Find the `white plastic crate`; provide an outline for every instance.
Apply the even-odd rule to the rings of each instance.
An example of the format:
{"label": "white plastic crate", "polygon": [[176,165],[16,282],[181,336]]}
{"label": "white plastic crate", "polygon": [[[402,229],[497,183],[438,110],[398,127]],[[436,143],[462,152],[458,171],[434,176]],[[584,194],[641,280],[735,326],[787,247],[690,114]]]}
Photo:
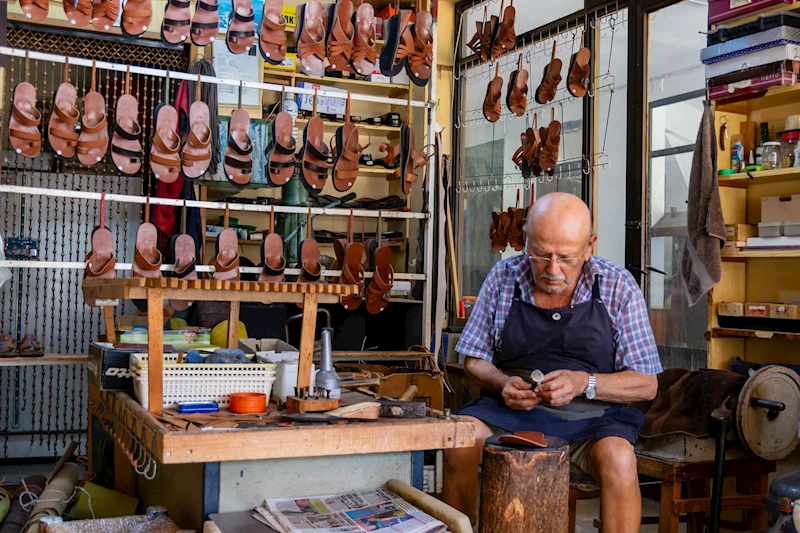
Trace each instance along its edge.
{"label": "white plastic crate", "polygon": [[[252,392],[265,393],[269,399],[276,376],[275,364],[267,363],[235,364],[177,364],[177,354],[164,354],[163,391],[164,407],[171,407],[180,402],[205,401],[215,401],[222,405],[230,404],[230,394],[238,392]],[[148,354],[133,354],[130,358],[130,368],[134,382],[135,395],[144,408],[148,408]]]}

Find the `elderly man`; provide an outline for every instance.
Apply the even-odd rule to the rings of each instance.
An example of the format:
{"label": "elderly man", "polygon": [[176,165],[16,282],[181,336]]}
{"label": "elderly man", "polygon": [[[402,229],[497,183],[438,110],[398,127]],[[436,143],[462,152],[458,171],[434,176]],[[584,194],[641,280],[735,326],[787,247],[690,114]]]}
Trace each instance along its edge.
{"label": "elderly man", "polygon": [[[579,198],[559,192],[543,196],[529,211],[526,227],[527,239],[525,253],[497,263],[487,277],[457,347],[468,375],[482,387],[482,396],[457,412],[473,419],[476,429],[475,447],[445,451],[444,500],[474,519],[476,515],[478,469],[485,440],[494,434],[522,431],[537,431],[569,441],[571,461],[599,481],[601,488],[601,513],[604,530],[619,533],[640,531],[641,502],[633,444],[644,417],[640,411],[621,406],[630,402],[653,399],[658,391],[656,374],[662,370],[641,291],[627,270],[591,254],[597,237],[592,234],[590,212]],[[536,370],[544,373],[540,385],[532,382],[531,373]]]}

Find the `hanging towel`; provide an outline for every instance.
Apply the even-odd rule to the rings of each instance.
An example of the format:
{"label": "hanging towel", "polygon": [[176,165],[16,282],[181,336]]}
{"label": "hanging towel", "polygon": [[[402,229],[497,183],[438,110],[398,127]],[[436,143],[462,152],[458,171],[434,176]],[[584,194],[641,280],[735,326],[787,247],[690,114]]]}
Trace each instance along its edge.
{"label": "hanging towel", "polygon": [[717,178],[717,152],[713,110],[706,100],[694,150],[688,192],[687,227],[688,235],[683,252],[681,267],[681,276],[690,307],[694,305],[712,288],[721,280],[721,251],[725,241],[725,224],[723,218]]}

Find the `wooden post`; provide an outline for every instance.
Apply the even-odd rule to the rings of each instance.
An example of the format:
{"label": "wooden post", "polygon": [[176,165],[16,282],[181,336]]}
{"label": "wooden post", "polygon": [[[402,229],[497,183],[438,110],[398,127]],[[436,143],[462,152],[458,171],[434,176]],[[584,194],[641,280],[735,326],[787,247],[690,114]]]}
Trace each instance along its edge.
{"label": "wooden post", "polygon": [[[765,499],[769,488],[768,474],[753,474],[746,472],[737,476],[736,480],[737,490],[740,494],[747,495],[764,495]],[[768,515],[766,507],[758,509],[747,509],[742,511],[742,525],[749,530],[765,531],[768,526]]]}
{"label": "wooden post", "polygon": [[163,297],[161,288],[147,288],[148,314],[148,394],[149,412],[159,415],[163,412]]}
{"label": "wooden post", "polygon": [[675,504],[674,502],[681,499],[682,481],[663,480],[661,486],[661,490],[658,533],[677,533],[679,523],[680,515],[675,512]]}
{"label": "wooden post", "polygon": [[310,387],[310,375],[313,358],[314,341],[315,337],[317,312],[318,297],[316,294],[304,293],[303,315],[299,351],[297,386],[301,391]]}
{"label": "wooden post", "polygon": [[533,532],[566,533],[569,525],[569,473],[570,467],[568,446],[540,449],[521,449],[489,444],[484,447],[483,462],[483,477],[480,501],[480,527],[482,533],[529,533]]}
{"label": "wooden post", "polygon": [[116,342],[115,323],[114,324],[113,308],[109,306],[104,306],[103,311],[106,334],[106,342],[112,343]]}
{"label": "wooden post", "polygon": [[229,306],[228,327],[228,331],[227,348],[238,348],[238,328],[240,309],[240,302],[230,302]]}

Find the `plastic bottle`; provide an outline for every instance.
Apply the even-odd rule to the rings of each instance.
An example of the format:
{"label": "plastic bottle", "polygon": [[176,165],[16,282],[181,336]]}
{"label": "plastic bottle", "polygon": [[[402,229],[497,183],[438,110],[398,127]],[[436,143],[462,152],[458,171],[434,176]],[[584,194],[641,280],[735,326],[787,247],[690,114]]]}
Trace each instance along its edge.
{"label": "plastic bottle", "polygon": [[730,169],[740,173],[746,165],[746,154],[744,154],[743,141],[743,136],[740,134],[734,134],[731,139],[730,153],[731,159]]}
{"label": "plastic bottle", "polygon": [[779,519],[775,523],[768,531],[768,533],[787,533],[794,532],[795,530],[792,519],[792,501],[788,498],[784,497],[781,502]]}

